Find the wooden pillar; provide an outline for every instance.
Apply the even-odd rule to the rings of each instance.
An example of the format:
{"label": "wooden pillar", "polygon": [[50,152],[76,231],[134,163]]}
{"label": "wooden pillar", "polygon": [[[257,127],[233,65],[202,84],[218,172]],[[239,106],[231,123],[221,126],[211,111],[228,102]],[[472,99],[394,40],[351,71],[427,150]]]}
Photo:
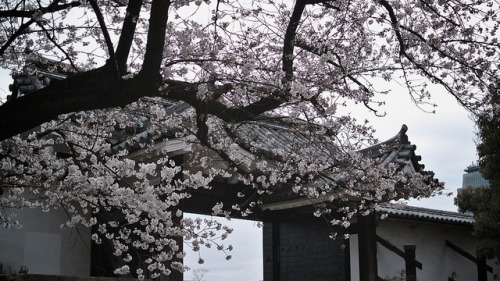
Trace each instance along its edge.
{"label": "wooden pillar", "polygon": [[358,241],[359,263],[359,268],[360,280],[365,281],[378,281],[377,255],[376,246],[377,246],[376,233],[376,219],[373,213],[366,216],[358,215],[357,217],[358,223]]}
{"label": "wooden pillar", "polygon": [[279,219],[273,219],[272,222],[272,275],[273,281],[281,281],[281,276],[280,255],[280,224],[278,220]]}
{"label": "wooden pillar", "polygon": [[477,260],[478,279],[478,281],[487,281],[487,269],[486,258],[482,257],[478,257]]}
{"label": "wooden pillar", "polygon": [[448,240],[446,240],[446,245],[455,251],[468,259],[476,264],[478,272],[478,281],[487,281],[487,272],[493,272],[493,268],[491,266],[487,265],[486,260],[485,258],[477,258],[460,248],[459,247]]}
{"label": "wooden pillar", "polygon": [[404,245],[405,257],[406,277],[406,281],[417,281],[416,274],[416,265],[415,261],[416,255],[415,250],[416,252],[416,246],[414,245]]}
{"label": "wooden pillar", "polygon": [[350,240],[345,240],[344,242],[346,246],[344,249],[344,269],[345,279],[346,281],[350,281],[351,279],[351,252],[350,254],[351,249],[350,244]]}

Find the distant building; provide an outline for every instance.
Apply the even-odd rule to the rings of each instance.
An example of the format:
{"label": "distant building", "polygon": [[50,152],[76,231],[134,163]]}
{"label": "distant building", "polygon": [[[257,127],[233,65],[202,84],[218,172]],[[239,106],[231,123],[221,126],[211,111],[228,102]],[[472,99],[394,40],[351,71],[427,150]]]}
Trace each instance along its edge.
{"label": "distant building", "polygon": [[470,186],[475,188],[480,187],[489,187],[489,182],[485,179],[484,179],[479,170],[479,166],[477,164],[473,164],[464,169],[465,173],[466,172],[463,176],[462,188],[458,188],[458,193],[460,193],[462,189],[466,188]]}

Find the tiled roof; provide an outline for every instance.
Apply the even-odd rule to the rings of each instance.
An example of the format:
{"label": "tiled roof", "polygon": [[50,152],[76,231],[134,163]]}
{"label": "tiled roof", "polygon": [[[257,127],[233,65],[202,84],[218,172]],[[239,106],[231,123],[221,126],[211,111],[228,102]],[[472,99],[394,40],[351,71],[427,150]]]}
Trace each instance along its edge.
{"label": "tiled roof", "polygon": [[[383,142],[359,151],[366,156],[377,160],[380,166],[389,163],[397,163],[401,169],[410,165],[415,171],[427,176],[429,181],[433,184],[437,186],[441,185],[438,180],[434,178],[434,172],[424,170],[425,166],[420,164],[421,156],[415,154],[416,146],[410,143],[406,133],[408,129],[406,125],[403,125],[399,132],[393,137]],[[290,188],[279,190],[268,196],[266,202],[269,203],[262,208],[273,210],[293,208],[311,204],[309,199],[305,199],[298,194],[293,192]],[[330,184],[333,177],[340,184],[344,179],[336,175],[332,175],[328,179],[319,177],[315,178],[315,183],[319,183]],[[325,200],[320,198],[315,200],[321,202]]]}
{"label": "tiled roof", "polygon": [[389,218],[394,218],[412,220],[432,222],[439,223],[464,225],[471,226],[475,223],[472,215],[455,212],[440,210],[417,207],[410,206],[406,205],[400,206],[392,206],[388,204],[381,204],[376,208],[376,212],[380,214],[387,214]]}
{"label": "tiled roof", "polygon": [[432,176],[434,175],[432,172],[424,171],[425,165],[419,163],[421,156],[415,154],[416,149],[416,145],[411,144],[406,133],[408,129],[407,125],[402,125],[402,127],[398,133],[393,137],[385,141],[360,151],[365,155],[372,158],[378,158],[382,165],[391,162],[401,164],[411,163],[416,171]]}
{"label": "tiled roof", "polygon": [[[7,100],[14,99],[41,89],[49,84],[53,80],[62,80],[68,77],[71,72],[67,71],[63,68],[63,64],[51,60],[38,58],[39,59],[29,59],[22,73],[13,74],[13,83],[8,87],[13,94],[7,96]],[[50,70],[50,69],[58,71],[56,72]]]}

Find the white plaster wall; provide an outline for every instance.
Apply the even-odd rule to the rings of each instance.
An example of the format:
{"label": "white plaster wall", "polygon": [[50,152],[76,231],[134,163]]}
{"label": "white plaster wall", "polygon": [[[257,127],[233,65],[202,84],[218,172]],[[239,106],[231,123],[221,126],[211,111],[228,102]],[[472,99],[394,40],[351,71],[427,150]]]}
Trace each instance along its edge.
{"label": "white plaster wall", "polygon": [[[474,250],[474,246],[470,228],[451,228],[435,224],[419,223],[412,223],[401,221],[381,221],[376,233],[402,250],[405,244],[416,244],[416,258],[424,265],[422,270],[417,269],[418,280],[447,280],[454,271],[458,280],[472,280],[477,279],[477,272],[475,275],[475,265],[467,260],[445,245],[446,238],[450,241],[469,252]],[[403,259],[386,249],[382,246],[378,244],[377,248],[379,260],[379,275],[383,277],[388,276],[395,276],[396,271],[404,269],[404,261],[395,265],[391,260],[397,259],[403,261]]]}
{"label": "white plaster wall", "polygon": [[[416,245],[416,259],[423,264],[422,270],[417,268],[417,280],[447,280],[454,273],[456,280],[463,281],[477,280],[477,268],[474,263],[445,245],[446,238],[447,239],[469,253],[475,256],[475,248],[474,239],[471,234],[473,228],[468,228],[456,226],[426,223],[421,222],[417,223],[399,220],[386,220],[379,222],[377,229],[377,235],[389,241],[403,251],[405,245],[411,244]],[[385,278],[399,277],[405,268],[404,259],[393,252],[387,249],[379,243],[377,243],[378,272],[380,277]],[[357,235],[352,235],[350,243],[351,255],[351,281],[359,281],[359,268]],[[488,280],[494,280],[494,274],[498,276],[500,273],[500,267],[492,261],[488,261],[488,264],[494,268],[494,273],[488,273]]]}
{"label": "white plaster wall", "polygon": [[351,281],[359,281],[359,268],[358,241],[358,235],[356,234],[352,234],[349,239],[350,259],[351,279]]}
{"label": "white plaster wall", "polygon": [[62,210],[52,211],[48,213],[44,213],[38,209],[29,209],[17,212],[18,219],[24,227],[21,229],[14,228],[6,229],[0,226],[0,264],[2,264],[3,271],[7,273],[13,273],[18,272],[21,266],[26,266],[29,274],[46,274],[89,277],[90,273],[90,233],[89,229],[79,229],[81,235],[77,235],[76,229],[61,229],[60,225],[66,221],[66,215]]}

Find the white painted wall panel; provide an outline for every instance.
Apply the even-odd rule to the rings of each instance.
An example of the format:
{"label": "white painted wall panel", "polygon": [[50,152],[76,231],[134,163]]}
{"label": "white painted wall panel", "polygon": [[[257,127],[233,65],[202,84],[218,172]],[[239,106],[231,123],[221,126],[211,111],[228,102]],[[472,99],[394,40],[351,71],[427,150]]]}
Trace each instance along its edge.
{"label": "white painted wall panel", "polygon": [[0,226],[0,262],[5,273],[17,273],[22,266],[27,266],[28,273],[37,274],[50,274],[86,277],[90,275],[90,229],[79,229],[78,233],[75,229],[61,229],[59,226],[67,220],[66,213],[62,210],[57,210],[45,213],[38,209],[25,209],[17,213],[19,221],[23,224],[23,229],[6,229]]}
{"label": "white painted wall panel", "polygon": [[36,274],[40,274],[59,275],[61,271],[61,234],[53,233],[26,232],[25,237],[24,258],[25,266],[29,269],[29,273]]}

